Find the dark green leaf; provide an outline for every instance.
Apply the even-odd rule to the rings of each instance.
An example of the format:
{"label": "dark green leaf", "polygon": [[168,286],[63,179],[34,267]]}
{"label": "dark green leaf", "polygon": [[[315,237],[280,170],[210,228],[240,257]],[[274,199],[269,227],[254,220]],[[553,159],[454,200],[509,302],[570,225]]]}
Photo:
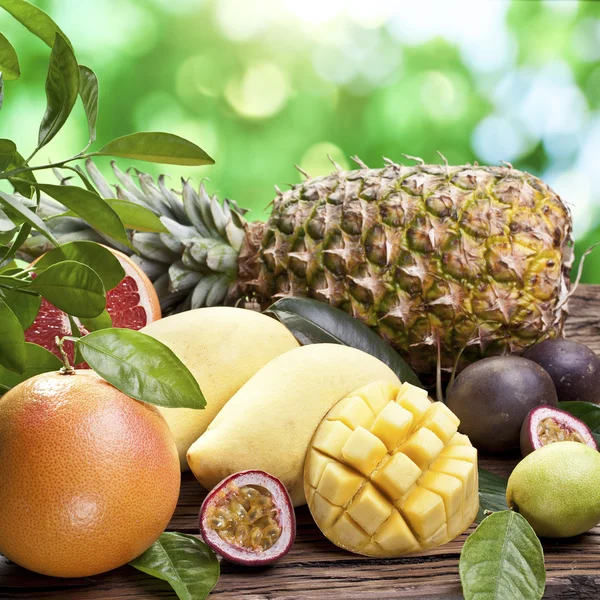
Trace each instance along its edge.
{"label": "dark green leaf", "polygon": [[71,315],[79,317],[97,317],[106,307],[105,291],[102,281],[95,271],[86,265],[72,260],[67,260],[50,266],[42,272],[34,279],[29,288],[41,295],[58,308]]}
{"label": "dark green leaf", "polygon": [[189,166],[196,166],[210,164],[214,164],[214,160],[204,151],[192,142],[173,134],[158,132],[141,132],[124,136],[116,139],[104,146],[97,154],[101,155],[121,157],[159,163]]}
{"label": "dark green leaf", "polygon": [[26,330],[34,321],[39,311],[41,303],[41,297],[37,295],[24,294],[14,290],[2,290],[3,295],[2,298],[11,309],[18,319],[23,330]]}
{"label": "dark green leaf", "polygon": [[43,11],[35,6],[24,0],[0,0],[0,7],[2,7],[34,34],[42,40],[51,48],[55,39],[56,33],[59,33],[68,41],[65,35],[49,16]]}
{"label": "dark green leaf", "polygon": [[16,152],[16,145],[11,140],[5,139],[0,139],[0,171],[4,171],[11,163]]}
{"label": "dark green leaf", "polygon": [[14,80],[20,78],[20,70],[18,57],[14,48],[6,37],[0,32],[0,70],[5,80]]}
{"label": "dark green leaf", "polygon": [[494,514],[484,520],[465,542],[460,556],[459,571],[465,600],[540,600],[544,594],[546,577],[543,549],[535,533],[524,517],[511,511],[503,511]]}
{"label": "dark green leaf", "polygon": [[0,71],[0,111],[1,109],[3,104],[4,98],[4,81],[2,71]]}
{"label": "dark green leaf", "polygon": [[80,320],[82,325],[89,331],[96,331],[102,329],[112,328],[113,325],[111,316],[106,309],[98,316],[93,318],[81,318]]}
{"label": "dark green leaf", "polygon": [[5,252],[3,255],[0,255],[0,264],[8,260],[11,260],[16,254],[19,249],[28,237],[30,233],[32,228],[30,224],[24,223],[20,228],[19,232],[9,248]]}
{"label": "dark green leaf", "polygon": [[21,374],[25,372],[27,363],[24,334],[19,320],[7,304],[0,297],[0,365],[11,371]]}
{"label": "dark green leaf", "polygon": [[98,113],[98,80],[93,70],[80,64],[79,69],[80,74],[79,93],[82,100],[88,123],[89,137],[90,143],[95,141],[96,137],[96,125]]}
{"label": "dark green leaf", "polygon": [[44,147],[60,130],[68,118],[76,101],[79,90],[79,68],[73,51],[63,35],[57,33],[51,54],[46,84],[47,107],[40,126],[38,141],[38,148]]}
{"label": "dark green leaf", "polygon": [[507,510],[506,495],[507,481],[506,479],[479,467],[479,493],[480,505],[478,514],[476,520],[479,524],[486,516],[483,511],[492,511],[494,512]]}
{"label": "dark green leaf", "polygon": [[137,231],[165,233],[169,233],[158,217],[150,210],[142,206],[126,200],[116,199],[106,199],[106,201],[115,211],[119,216],[125,227]]}
{"label": "dark green leaf", "polygon": [[117,286],[125,276],[125,272],[120,262],[113,253],[103,246],[92,241],[77,241],[61,245],[41,257],[32,268],[38,274],[51,265],[67,260],[77,261],[86,265],[95,271],[102,281],[105,289],[110,290]]}
{"label": "dark green leaf", "polygon": [[568,402],[560,402],[558,405],[559,408],[568,412],[583,421],[591,430],[597,443],[600,445],[600,406],[592,403],[580,401],[572,401]]}
{"label": "dark green leaf", "polygon": [[216,555],[204,542],[192,536],[175,532],[166,532],[143,554],[129,563],[133,567],[152,576],[168,582],[172,587],[180,600],[204,600],[215,586],[219,578],[220,568]]}
{"label": "dark green leaf", "polygon": [[166,346],[157,340],[138,331],[114,328],[93,332],[77,341],[82,354],[88,364],[100,375],[118,389],[133,398],[163,407],[183,407],[199,409],[205,407],[206,402],[196,380],[175,354]]}
{"label": "dark green leaf", "polygon": [[81,217],[91,226],[98,231],[130,247],[131,246],[124,227],[117,213],[101,196],[79,187],[44,184],[36,184],[36,188],[45,192],[73,211]]}
{"label": "dark green leaf", "polygon": [[23,220],[31,225],[55,245],[58,246],[58,242],[53,235],[45,223],[32,211],[24,205],[18,197],[0,191],[0,204],[4,205],[19,215]]}
{"label": "dark green leaf", "polygon": [[11,140],[5,139],[0,139],[0,171],[4,171],[11,163],[16,152],[16,145]]}
{"label": "dark green leaf", "polygon": [[367,326],[353,318],[343,311],[316,300],[304,298],[285,298],[278,301],[269,308],[267,312],[272,314],[290,330],[302,345],[313,343],[336,343],[354,347],[374,356],[386,364],[394,371],[401,381],[422,387],[418,377],[402,357],[381,338]]}
{"label": "dark green leaf", "polygon": [[27,359],[27,368],[23,374],[18,374],[8,370],[0,366],[0,385],[9,389],[30,378],[41,373],[59,370],[63,366],[61,361],[53,354],[44,348],[36,344],[25,342],[25,346]]}
{"label": "dark green leaf", "polygon": [[[15,190],[24,196],[29,198],[31,195],[31,184],[35,183],[36,179],[32,171],[25,171],[20,173],[16,177],[9,178],[9,182],[14,186]],[[6,169],[6,171],[12,171],[24,166],[24,158],[16,151],[10,164]]]}

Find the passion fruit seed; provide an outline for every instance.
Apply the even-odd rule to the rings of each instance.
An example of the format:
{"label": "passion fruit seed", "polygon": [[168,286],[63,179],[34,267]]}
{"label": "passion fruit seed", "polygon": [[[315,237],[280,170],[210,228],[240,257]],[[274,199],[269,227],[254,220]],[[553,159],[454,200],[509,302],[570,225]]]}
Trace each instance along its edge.
{"label": "passion fruit seed", "polygon": [[581,435],[576,431],[570,429],[557,422],[551,418],[546,418],[541,421],[538,426],[538,436],[543,445],[560,441],[573,441],[582,443],[586,443]]}
{"label": "passion fruit seed", "polygon": [[288,553],[295,539],[296,522],[291,499],[288,491],[280,480],[264,471],[254,470],[246,470],[229,476],[207,494],[200,510],[199,519],[200,532],[207,545],[224,558],[232,562],[249,566],[260,566],[273,563]]}
{"label": "passion fruit seed", "polygon": [[230,482],[221,492],[219,500],[209,507],[207,513],[207,520],[209,524],[218,534],[220,538],[229,544],[242,548],[254,551],[267,550],[272,547],[281,535],[282,529],[279,523],[279,512],[274,504],[272,494],[264,487],[247,485],[240,488],[234,482]]}

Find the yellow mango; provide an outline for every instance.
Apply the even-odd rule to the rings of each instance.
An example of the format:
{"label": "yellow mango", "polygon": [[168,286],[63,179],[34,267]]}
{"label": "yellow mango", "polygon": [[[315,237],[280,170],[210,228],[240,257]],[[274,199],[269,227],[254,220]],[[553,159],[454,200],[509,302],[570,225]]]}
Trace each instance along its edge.
{"label": "yellow mango", "polygon": [[[305,503],[303,474],[306,452],[315,431],[329,410],[351,391],[373,381],[384,380],[397,390],[400,383],[395,374],[382,362],[370,355],[350,347],[332,344],[316,344],[293,349],[272,360],[245,383],[242,387],[225,405],[202,436],[188,450],[188,462],[197,479],[209,490],[229,474],[248,469],[260,469],[278,477],[288,488],[295,506]],[[323,428],[316,442],[341,457],[353,431],[342,421],[335,421],[331,429]],[[322,458],[309,476],[327,472]],[[371,411],[364,410],[367,421]],[[351,453],[353,446],[348,446]]]}
{"label": "yellow mango", "polygon": [[154,322],[143,328],[142,332],[162,342],[172,350],[191,372],[198,382],[207,402],[203,410],[180,408],[158,408],[166,420],[175,438],[182,471],[189,470],[186,454],[193,442],[198,439],[224,405],[254,374],[275,357],[299,345],[289,330],[276,320],[254,311],[230,307],[212,307],[198,309],[170,316]]}
{"label": "yellow mango", "polygon": [[477,452],[467,437],[457,432],[459,420],[445,405],[430,401],[425,391],[404,382],[400,388],[375,382],[352,392],[333,407],[316,430],[307,453],[305,468],[305,492],[311,513],[318,526],[332,542],[345,549],[369,556],[392,557],[426,550],[450,541],[466,530],[476,517],[479,505],[477,485]]}

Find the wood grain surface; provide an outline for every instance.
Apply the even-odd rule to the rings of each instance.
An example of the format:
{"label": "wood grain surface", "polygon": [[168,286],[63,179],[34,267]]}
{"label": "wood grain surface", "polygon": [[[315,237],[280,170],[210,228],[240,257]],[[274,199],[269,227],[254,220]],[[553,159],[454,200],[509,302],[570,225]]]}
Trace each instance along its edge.
{"label": "wood grain surface", "polygon": [[[307,509],[297,509],[298,525],[297,540],[291,552],[274,566],[260,569],[246,569],[223,562],[221,578],[210,598],[229,600],[334,600],[435,599],[460,600],[462,596],[458,574],[458,558],[466,534],[448,544],[423,554],[397,559],[372,559],[344,552],[328,542],[315,526]],[[0,598],[4,600],[60,600],[177,599],[167,584],[127,566],[90,579],[64,580],[37,575],[20,568],[0,557]],[[597,600],[600,596],[600,526],[586,534],[570,540],[544,541],[547,575],[546,599],[575,600]],[[572,300],[567,328],[567,337],[582,342],[600,354],[600,286],[581,286]],[[197,514],[205,493],[189,473],[184,476],[180,500],[169,529],[197,535]],[[507,477],[520,456],[515,455],[503,458],[481,457],[480,466]]]}

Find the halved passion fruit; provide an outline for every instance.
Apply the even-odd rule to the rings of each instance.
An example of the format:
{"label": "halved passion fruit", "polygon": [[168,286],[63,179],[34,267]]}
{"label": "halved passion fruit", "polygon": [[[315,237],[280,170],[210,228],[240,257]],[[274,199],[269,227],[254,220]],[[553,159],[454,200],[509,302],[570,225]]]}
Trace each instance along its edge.
{"label": "halved passion fruit", "polygon": [[573,441],[585,444],[598,451],[598,446],[590,429],[584,422],[565,411],[546,405],[542,405],[532,409],[526,417],[521,430],[520,444],[522,455],[526,456],[541,447],[554,442],[567,441]]}
{"label": "halved passion fruit", "polygon": [[291,499],[287,490],[279,479],[262,471],[249,470],[237,473],[225,479],[208,494],[201,508],[199,520],[200,532],[205,542],[216,552],[231,562],[251,566],[259,566],[269,564],[279,559],[289,551],[295,539],[296,527],[295,516]]}

